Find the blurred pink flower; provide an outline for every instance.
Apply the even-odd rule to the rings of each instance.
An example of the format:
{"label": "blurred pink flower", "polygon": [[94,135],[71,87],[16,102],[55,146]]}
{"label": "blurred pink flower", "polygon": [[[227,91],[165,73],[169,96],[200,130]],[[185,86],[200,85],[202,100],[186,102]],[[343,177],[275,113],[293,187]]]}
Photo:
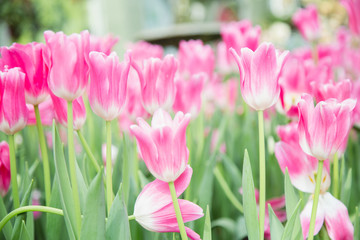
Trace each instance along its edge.
{"label": "blurred pink flower", "polygon": [[1,142],[0,143],[0,193],[1,197],[5,196],[8,190],[10,184],[11,178],[10,167],[10,163],[9,146],[7,142],[3,141]]}
{"label": "blurred pink flower", "polygon": [[339,101],[343,101],[349,98],[351,98],[352,86],[351,81],[348,79],[337,82],[332,81],[328,83],[322,84],[314,81],[310,84],[312,88],[313,95],[315,98],[317,102],[324,101],[328,99],[333,98],[337,99]]}
{"label": "blurred pink flower", "polygon": [[[48,98],[43,102],[38,105],[40,113],[42,126],[43,125],[48,126],[51,126],[54,118],[54,111],[53,104],[51,98]],[[36,118],[34,109],[33,105],[27,105],[28,111],[29,111],[29,115],[27,125],[36,125]]]}
{"label": "blurred pink flower", "polygon": [[[38,190],[34,190],[32,193],[32,205],[39,206],[37,205],[41,205],[40,198],[41,200],[41,192]],[[35,211],[33,212],[33,216],[35,220],[39,218],[40,218],[40,217],[42,213],[43,212]]]}
{"label": "blurred pink flower", "polygon": [[308,7],[304,9],[300,9],[294,14],[292,19],[295,25],[298,29],[304,38],[309,41],[314,41],[318,39],[319,37],[320,31],[319,26],[318,13],[316,7],[313,5],[309,5]]}
{"label": "blurred pink flower", "polygon": [[90,35],[90,43],[89,52],[93,51],[100,52],[105,53],[103,54],[109,55],[111,52],[113,47],[118,41],[119,40],[118,37],[115,37],[110,34],[106,35],[108,36],[103,37],[99,37],[94,35]]}
{"label": "blurred pink flower", "polygon": [[28,118],[28,110],[26,106],[25,99],[25,91],[24,87],[25,75],[24,73],[20,71],[20,68],[13,68],[2,72],[0,70],[0,130],[8,135],[12,135],[24,128],[26,126]]}
{"label": "blurred pink flower", "polygon": [[158,45],[151,44],[145,41],[139,41],[137,42],[132,44],[127,48],[132,50],[132,54],[133,60],[137,62],[137,63],[141,65],[144,60],[151,58],[157,58],[162,59],[163,57],[163,50],[162,46]]}
{"label": "blurred pink flower", "polygon": [[219,73],[224,74],[228,74],[236,71],[237,65],[236,67],[236,62],[234,61],[232,57],[229,53],[229,49],[226,45],[225,42],[222,41],[217,44],[216,53],[216,68]]}
{"label": "blurred pink flower", "polygon": [[280,54],[277,53],[274,47],[271,43],[262,43],[255,52],[254,52],[248,48],[241,48],[240,57],[234,49],[230,50],[236,60],[239,68],[240,74],[241,91],[244,101],[254,109],[258,111],[267,109],[274,105],[278,100],[280,92],[280,87],[278,82],[280,73],[282,69],[284,60],[287,56],[287,51]]}
{"label": "blurred pink flower", "polygon": [[91,107],[95,114],[109,122],[119,116],[122,109],[126,101],[127,83],[131,60],[129,55],[125,56],[125,61],[120,63],[115,51],[108,56],[103,53],[97,52],[91,52],[89,57],[90,65],[90,83],[89,100]]}
{"label": "blurred pink flower", "polygon": [[352,99],[347,99],[341,102],[340,102],[333,98],[326,101],[321,101],[314,107],[313,99],[309,94],[304,94],[298,104],[299,114],[299,123],[298,128],[300,145],[303,151],[308,154],[313,156],[319,160],[323,160],[331,158],[347,140],[348,135],[352,122],[351,120],[352,112],[356,104],[356,100]]}
{"label": "blurred pink flower", "polygon": [[[147,230],[157,232],[179,232],[179,230],[175,212],[173,205],[168,183],[157,179],[145,186],[137,198],[134,207],[134,215],[137,222]],[[178,200],[180,207],[184,223],[185,222],[193,221],[203,216],[203,210],[197,205],[187,200],[180,199]],[[192,169],[188,164],[183,173],[178,177],[174,183],[177,197],[181,195],[189,185],[192,174]],[[193,240],[200,240],[200,236],[195,232],[189,228],[185,227],[188,237]]]}
{"label": "blurred pink flower", "polygon": [[51,31],[45,31],[44,34],[45,39],[48,50],[45,54],[45,59],[49,69],[49,77],[48,84],[53,94],[68,101],[71,101],[79,97],[85,90],[87,86],[89,69],[88,65],[89,51],[89,31],[84,31],[79,34],[73,34],[69,36],[66,35],[62,32],[55,33]]}
{"label": "blurred pink flower", "polygon": [[139,125],[131,125],[131,133],[136,137],[139,150],[141,156],[152,175],[162,181],[168,182],[175,181],[181,174],[185,170],[188,160],[189,153],[186,144],[186,128],[189,123],[191,116],[190,114],[183,114],[182,112],[178,112],[175,116],[173,121],[170,114],[159,108],[154,114],[150,126],[147,122],[140,118],[137,120]]}
{"label": "blurred pink flower", "polygon": [[48,78],[48,67],[45,63],[43,57],[43,53],[45,50],[45,45],[42,43],[33,42],[25,45],[14,43],[10,48],[4,47],[1,48],[1,55],[5,64],[9,66],[9,68],[19,67],[25,74],[25,99],[28,104],[37,105],[45,101],[48,96],[49,98],[49,91],[47,82]]}
{"label": "blurred pink flower", "polygon": [[[113,145],[111,145],[111,160],[113,166],[114,164],[119,152],[119,148]],[[105,143],[103,144],[102,145],[102,159],[105,167],[106,165],[106,143]]]}
{"label": "blurred pink flower", "polygon": [[360,35],[360,1],[358,0],[340,0],[341,4],[345,7],[348,13],[349,19],[349,27],[352,32],[356,35]]}

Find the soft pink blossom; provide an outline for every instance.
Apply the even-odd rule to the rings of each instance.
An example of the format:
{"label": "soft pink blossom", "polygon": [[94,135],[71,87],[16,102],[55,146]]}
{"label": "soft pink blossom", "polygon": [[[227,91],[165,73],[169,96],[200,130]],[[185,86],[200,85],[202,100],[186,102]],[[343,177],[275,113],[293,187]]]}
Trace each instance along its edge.
{"label": "soft pink blossom", "polygon": [[162,59],[164,50],[163,50],[162,46],[148,43],[149,42],[143,41],[138,41],[138,42],[131,44],[130,45],[128,49],[131,49],[133,59],[139,64],[141,64],[145,59],[154,58],[158,58]]}
{"label": "soft pink blossom", "polygon": [[333,98],[337,99],[339,101],[343,101],[349,98],[351,98],[352,88],[351,80],[347,79],[338,82],[334,82],[332,81],[328,83],[323,84],[315,81],[311,82],[312,91],[315,98],[317,102],[324,101],[328,99]]}
{"label": "soft pink blossom", "polygon": [[151,126],[144,120],[140,118],[137,120],[139,125],[131,125],[131,133],[136,137],[139,150],[142,157],[147,167],[152,174],[154,176],[160,180],[167,182],[175,181],[185,169],[188,161],[189,152],[186,143],[186,128],[189,123],[191,116],[190,114],[185,114],[178,112],[175,116],[173,121],[171,117],[166,111],[159,109],[154,114],[151,122]]}
{"label": "soft pink blossom", "polygon": [[90,52],[90,83],[89,100],[91,107],[95,114],[109,122],[119,116],[126,99],[127,85],[127,81],[131,62],[130,57],[126,54],[126,60],[120,63],[115,51],[108,56],[106,54],[98,52]]}
{"label": "soft pink blossom", "polygon": [[[114,165],[119,152],[119,148],[113,145],[111,145],[111,159],[112,165]],[[106,165],[106,156],[107,146],[105,142],[103,145],[102,143],[102,158],[104,165],[105,167]]]}
{"label": "soft pink blossom", "polygon": [[[32,205],[38,206],[41,205],[41,201],[40,203],[41,197],[41,192],[38,190],[34,190],[32,193]],[[38,211],[34,211],[33,214],[34,219],[39,219],[42,214],[42,212]]]}
{"label": "soft pink blossom", "polygon": [[94,35],[90,35],[90,43],[89,52],[94,51],[101,52],[107,55],[109,55],[111,52],[113,47],[118,41],[119,40],[118,37],[115,37],[110,34],[109,34],[104,37],[99,37]]}
{"label": "soft pink blossom", "polygon": [[[134,212],[135,220],[147,230],[157,232],[179,232],[178,225],[169,188],[168,183],[157,179],[145,186],[137,198],[134,207]],[[203,210],[197,205],[187,200],[179,199],[178,201],[180,206],[182,218],[184,222],[192,221],[202,217],[203,215]],[[174,183],[177,197],[181,195],[189,185],[192,174],[192,169],[188,164],[183,173],[178,177]],[[190,228],[184,227],[189,238],[193,240],[200,240],[200,236]]]}
{"label": "soft pink blossom", "polygon": [[287,51],[280,54],[277,53],[274,47],[271,43],[262,43],[255,52],[254,52],[248,48],[241,48],[240,57],[234,49],[230,50],[234,57],[239,67],[240,77],[241,91],[244,101],[254,109],[259,111],[267,109],[273,106],[277,101],[280,94],[279,75],[282,69],[284,60],[287,55]]}
{"label": "soft pink blossom", "polygon": [[0,193],[1,197],[5,196],[6,192],[7,193],[10,183],[11,180],[10,163],[9,146],[7,142],[3,141],[1,142],[0,143]]}
{"label": "soft pink blossom", "polygon": [[25,78],[25,74],[21,72],[19,68],[13,68],[2,72],[0,70],[0,130],[8,135],[12,135],[24,128],[26,126],[28,118],[28,110],[26,106],[25,99],[25,90],[24,86]]}
{"label": "soft pink blossom", "polygon": [[348,13],[349,19],[349,27],[352,32],[357,35],[360,35],[360,1],[358,0],[340,0],[341,4],[345,7]]}
{"label": "soft pink blossom", "polygon": [[1,53],[4,63],[10,67],[8,68],[20,67],[25,74],[25,99],[28,104],[37,105],[41,103],[46,100],[49,95],[49,91],[47,82],[48,78],[48,67],[45,63],[43,57],[43,53],[45,50],[45,45],[42,43],[33,42],[25,45],[14,43],[10,48],[4,47],[1,48]]}
{"label": "soft pink blossom", "polygon": [[341,102],[340,102],[333,98],[326,101],[321,101],[314,107],[313,99],[309,94],[304,94],[298,104],[299,112],[299,123],[298,127],[300,143],[302,150],[306,153],[320,160],[331,159],[347,139],[352,123],[351,117],[352,115],[352,111],[356,104],[356,100],[352,99],[347,99]]}
{"label": "soft pink blossom", "polygon": [[[41,120],[42,125],[49,126],[51,126],[54,118],[54,111],[53,104],[51,98],[48,98],[48,99],[38,105],[39,110],[40,114]],[[27,125],[36,125],[36,117],[34,107],[33,105],[27,105],[28,111],[29,111],[29,115]]]}
{"label": "soft pink blossom", "polygon": [[295,25],[306,40],[313,41],[318,39],[319,37],[319,26],[318,13],[316,7],[313,5],[309,5],[307,8],[303,9],[299,9],[294,15],[292,19]]}
{"label": "soft pink blossom", "polygon": [[45,31],[44,34],[45,39],[48,50],[45,55],[46,62],[49,68],[49,77],[48,84],[53,94],[66,100],[71,101],[79,97],[86,89],[88,82],[88,75],[89,69],[88,65],[89,47],[89,31],[84,31],[79,34],[73,34],[69,36],[66,35],[62,32],[55,33],[51,31]]}

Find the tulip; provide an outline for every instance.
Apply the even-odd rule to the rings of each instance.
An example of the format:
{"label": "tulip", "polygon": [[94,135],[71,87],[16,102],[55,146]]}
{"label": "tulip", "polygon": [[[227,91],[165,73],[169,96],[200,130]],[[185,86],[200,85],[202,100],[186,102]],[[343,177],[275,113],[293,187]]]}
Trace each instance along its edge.
{"label": "tulip", "polygon": [[140,64],[145,60],[151,58],[158,58],[162,59],[164,50],[163,50],[162,46],[158,45],[151,44],[145,41],[139,41],[135,43],[134,43],[129,46],[129,49],[131,49],[132,53],[133,60]]}
{"label": "tulip", "polygon": [[306,40],[313,41],[317,40],[319,37],[319,23],[317,10],[315,6],[310,4],[307,8],[298,10],[294,15],[292,19],[294,23],[299,30],[302,35]]}
{"label": "tulip", "polygon": [[0,73],[0,130],[8,135],[12,135],[24,128],[26,126],[28,118],[28,110],[25,103],[25,93],[24,88],[25,74],[21,72],[19,68],[13,68]]}
{"label": "tulip", "polygon": [[172,120],[170,115],[162,109],[158,109],[154,114],[151,122],[151,126],[144,120],[140,118],[137,119],[138,125],[132,125],[130,128],[132,134],[136,137],[140,153],[147,167],[152,174],[161,181],[172,182],[176,180],[182,173],[185,169],[188,161],[189,152],[186,146],[186,128],[189,123],[191,117],[190,114],[183,114],[182,112],[178,112],[175,116],[174,120]]}
{"label": "tulip", "polygon": [[175,74],[177,70],[178,62],[172,55],[168,55],[163,58],[165,59],[152,58],[148,59],[143,62],[143,66],[142,70],[136,62],[132,65],[136,70],[139,75],[141,86],[141,92],[143,105],[146,110],[151,114],[155,112],[158,108],[163,108],[167,110],[171,109],[175,96],[175,84],[174,80]]}
{"label": "tulip", "polygon": [[89,101],[93,111],[96,114],[107,121],[110,121],[119,116],[126,99],[127,80],[131,62],[128,56],[125,62],[120,63],[115,51],[108,56],[106,54],[98,52],[90,52],[90,82]]}
{"label": "tulip", "polygon": [[[135,220],[147,230],[157,232],[179,232],[179,228],[177,224],[174,208],[172,205],[172,199],[168,184],[158,179],[157,179],[145,186],[137,198],[134,207],[134,214]],[[195,204],[189,201],[180,199],[179,203],[181,210],[181,215],[183,216],[184,222],[193,221],[203,216],[203,210]],[[176,197],[180,196],[188,186],[191,180],[192,170],[190,166],[187,166],[182,174],[177,179],[174,183],[176,190]],[[185,227],[186,234],[190,239],[197,240],[201,237],[195,232],[189,228]]]}
{"label": "tulip", "polygon": [[7,142],[3,141],[1,142],[0,143],[0,194],[3,198],[5,196],[8,190],[10,184],[11,178],[10,167],[10,163],[9,146]]}
{"label": "tulip", "polygon": [[110,54],[113,47],[118,41],[119,39],[116,37],[114,37],[110,34],[104,37],[99,37],[92,35],[90,35],[90,43],[89,52],[94,51],[101,52],[107,55],[109,55]]}
{"label": "tulip", "polygon": [[45,45],[41,43],[33,42],[25,45],[14,43],[10,48],[2,47],[1,50],[1,54],[4,62],[11,68],[17,67],[21,68],[25,74],[25,99],[28,104],[37,105],[45,101],[49,95],[47,82],[48,78],[48,67],[45,63],[43,57],[43,53],[45,50]]}
{"label": "tulip", "polygon": [[314,96],[317,102],[324,101],[328,99],[333,98],[337,99],[339,101],[343,101],[351,97],[352,90],[352,86],[351,82],[348,78],[347,80],[343,80],[338,82],[332,82],[324,84],[319,83],[316,81],[311,82],[311,88],[312,86]]}
{"label": "tulip", "polygon": [[349,19],[349,26],[351,31],[356,35],[360,35],[360,1],[358,0],[340,0],[341,4],[345,7],[348,13]]}
{"label": "tulip", "polygon": [[284,60],[287,55],[287,51],[279,55],[271,43],[262,43],[255,52],[254,52],[248,48],[241,48],[240,57],[234,49],[230,49],[238,65],[240,73],[241,92],[245,102],[257,111],[262,111],[274,105],[278,100],[280,92],[280,87],[278,83],[279,75],[282,69]]}
{"label": "tulip", "polygon": [[352,99],[347,99],[339,103],[336,99],[328,99],[327,101],[323,101],[317,104],[315,108],[312,97],[305,93],[298,104],[299,114],[299,123],[298,127],[300,143],[302,150],[306,153],[315,157],[319,160],[323,160],[332,158],[346,140],[352,124],[351,118],[352,112],[356,104],[356,100]]}
{"label": "tulip", "polygon": [[[41,117],[41,121],[42,125],[48,126],[52,126],[52,124],[54,117],[54,110],[52,100],[53,99],[49,98],[42,103],[38,105],[39,110]],[[36,117],[34,107],[33,105],[27,105],[27,106],[29,113],[27,125],[36,125]]]}
{"label": "tulip", "polygon": [[62,32],[55,33],[51,31],[45,31],[44,34],[45,39],[48,50],[45,54],[46,63],[49,65],[49,77],[48,84],[53,94],[70,102],[79,97],[85,90],[88,83],[88,70],[89,42],[89,35],[88,31],[84,31],[79,34],[73,34],[69,36],[66,35]]}
{"label": "tulip", "polygon": [[[64,99],[56,97],[55,95],[51,93],[51,97],[55,114],[55,119],[61,124],[66,127],[68,122],[67,109],[68,106],[66,101]],[[73,128],[76,130],[80,130],[84,124],[86,119],[86,111],[84,103],[82,98],[80,95],[80,97],[74,100],[73,101],[73,117],[74,115]]]}

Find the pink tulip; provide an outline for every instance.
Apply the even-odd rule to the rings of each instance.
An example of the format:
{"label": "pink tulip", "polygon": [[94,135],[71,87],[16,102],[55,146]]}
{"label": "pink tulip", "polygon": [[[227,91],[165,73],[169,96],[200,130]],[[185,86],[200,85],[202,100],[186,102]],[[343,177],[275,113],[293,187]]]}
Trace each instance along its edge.
{"label": "pink tulip", "polygon": [[3,141],[1,142],[0,143],[0,194],[2,197],[5,196],[8,190],[10,184],[11,178],[10,167],[10,163],[9,146],[7,142]]}
{"label": "pink tulip", "polygon": [[210,79],[214,71],[215,65],[215,56],[213,51],[210,45],[204,45],[201,40],[192,40],[186,41],[182,40],[179,44],[179,51],[178,55],[179,63],[179,71],[186,76],[189,76],[200,73],[202,72],[206,74],[207,78]]}
{"label": "pink tulip", "polygon": [[[53,104],[51,98],[49,98],[42,103],[38,105],[39,107],[40,114],[41,118],[41,121],[42,125],[48,126],[52,126],[52,122],[54,118],[54,111]],[[35,114],[34,107],[33,105],[27,105],[29,113],[29,115],[27,125],[36,125],[36,118]]]}
{"label": "pink tulip", "polygon": [[[145,186],[137,198],[134,207],[134,214],[136,221],[146,229],[150,231],[159,232],[179,232],[179,230],[175,212],[173,205],[168,183],[167,183],[157,179]],[[182,218],[186,222],[192,221],[202,217],[203,215],[203,210],[198,206],[190,201],[179,199],[178,201],[180,206]],[[183,172],[174,183],[176,191],[176,195],[179,196],[183,193],[188,186],[190,182],[192,174],[192,168],[188,165]],[[188,238],[195,240],[200,240],[200,236],[195,232],[189,228],[185,227]]]}
{"label": "pink tulip", "polygon": [[90,35],[90,43],[89,52],[94,51],[101,52],[107,55],[109,55],[110,54],[113,47],[118,41],[119,39],[110,34],[104,37],[98,37],[94,35]]}
{"label": "pink tulip", "polygon": [[153,58],[158,58],[162,59],[163,57],[163,50],[162,46],[158,45],[151,44],[145,41],[139,41],[129,46],[129,49],[131,49],[132,53],[133,60],[140,64],[146,59]]}
{"label": "pink tulip", "polygon": [[174,79],[175,75],[178,66],[178,62],[172,55],[168,55],[163,58],[165,59],[152,58],[145,60],[143,64],[143,68],[140,68],[138,64],[134,62],[132,66],[135,68],[139,75],[141,86],[142,101],[145,108],[150,114],[154,113],[157,109],[162,108],[167,110],[171,109],[175,96],[175,84]]}
{"label": "pink tulip", "polygon": [[225,42],[222,41],[217,44],[216,53],[216,70],[222,74],[228,74],[236,71],[236,64],[233,60],[232,56],[230,55],[227,47],[225,43]]}
{"label": "pink tulip", "polygon": [[230,49],[239,67],[240,75],[241,91],[244,101],[254,109],[258,111],[268,109],[276,103],[279,97],[280,91],[280,87],[278,83],[280,73],[282,69],[284,60],[286,57],[288,52],[283,52],[280,56],[276,51],[274,47],[271,43],[262,43],[255,52],[254,52],[248,48],[241,48],[240,57],[234,49]]}
{"label": "pink tulip", "polygon": [[2,47],[1,49],[1,53],[3,60],[9,67],[9,68],[20,67],[25,74],[25,96],[26,102],[33,105],[37,105],[43,102],[49,96],[48,83],[47,85],[48,75],[48,67],[45,63],[43,59],[43,53],[45,50],[45,45],[41,43],[33,42],[25,45],[14,43],[10,48]]}
{"label": "pink tulip", "polygon": [[136,137],[140,153],[147,167],[152,174],[161,181],[170,182],[174,181],[182,174],[186,167],[189,153],[186,144],[186,128],[189,123],[191,117],[190,114],[183,114],[182,112],[178,112],[175,116],[174,120],[172,120],[170,115],[162,109],[158,109],[154,114],[151,122],[151,126],[141,118],[138,119],[138,125],[134,125],[130,126],[132,134]]}
{"label": "pink tulip", "polygon": [[120,63],[115,51],[108,56],[103,53],[95,52],[90,52],[90,85],[89,100],[91,107],[95,114],[96,114],[107,121],[111,121],[120,115],[121,110],[124,105],[126,98],[127,81],[131,62],[129,56],[126,56],[126,60],[124,62]]}
{"label": "pink tulip", "polygon": [[[319,202],[316,216],[314,236],[320,231],[320,230],[325,220],[327,231],[331,239],[352,239],[354,229],[352,225],[345,205],[340,201],[333,197],[330,193],[326,192],[330,185],[330,177],[329,162],[327,159],[324,164],[324,170],[322,173],[322,181],[320,187],[320,191]],[[275,154],[278,160],[280,167],[284,173],[286,167],[289,173],[290,179],[293,185],[301,191],[309,193],[314,193],[315,187],[315,174],[317,171],[318,160],[315,158],[304,153],[301,148],[284,142],[278,142],[275,147]],[[304,240],[308,237],[309,226],[313,201],[311,196],[310,199],[304,208],[300,215]]]}
{"label": "pink tulip", "polygon": [[351,97],[352,90],[352,86],[351,82],[348,78],[347,80],[343,80],[338,82],[332,82],[324,84],[319,83],[315,81],[311,82],[311,85],[313,93],[317,102],[324,101],[328,99],[333,98],[337,99],[339,101],[343,101]]}
{"label": "pink tulip", "polygon": [[[112,165],[114,165],[117,157],[118,156],[119,148],[113,145],[111,145],[111,159]],[[101,149],[102,155],[102,159],[103,161],[105,167],[106,165],[106,143],[105,143],[103,144],[102,145]]]}
{"label": "pink tulip", "polygon": [[[41,200],[41,192],[38,190],[34,190],[32,193],[32,205],[38,206],[41,205],[40,198]],[[33,214],[34,219],[39,219],[42,214],[42,212],[36,211],[34,211]]]}
{"label": "pink tulip", "polygon": [[0,130],[8,135],[12,135],[24,128],[26,126],[28,118],[28,110],[26,106],[25,99],[25,92],[24,88],[25,74],[21,72],[19,68],[14,68],[0,72]]}
{"label": "pink tulip", "polygon": [[315,6],[310,4],[307,8],[298,10],[294,15],[292,19],[295,25],[299,30],[302,35],[306,40],[313,41],[318,39],[319,37],[319,23],[317,10]]}
{"label": "pink tulip", "polygon": [[352,111],[356,104],[356,100],[352,99],[347,99],[342,102],[339,102],[335,99],[328,99],[327,101],[323,101],[317,104],[315,108],[314,107],[313,99],[309,94],[304,94],[298,104],[299,114],[299,123],[298,127],[300,143],[302,150],[306,153],[313,156],[319,160],[323,160],[331,158],[347,140],[347,137],[351,127],[352,121],[351,122]]}
{"label": "pink tulip", "polygon": [[202,102],[202,91],[206,76],[205,72],[190,76],[192,77],[188,80],[179,79],[176,83],[176,94],[174,103],[173,108],[175,112],[182,111],[182,112],[191,113],[191,117],[196,117],[200,111]]}
{"label": "pink tulip", "polygon": [[300,148],[299,141],[298,127],[298,123],[294,122],[291,122],[290,124],[279,126],[277,128],[277,133],[280,139],[280,141],[285,142],[289,144],[297,147]]}
{"label": "pink tulip", "polygon": [[349,19],[349,26],[351,31],[356,35],[360,35],[360,1],[358,0],[340,0],[341,4],[345,7],[348,13]]}
{"label": "pink tulip", "polygon": [[[86,119],[86,111],[84,103],[82,98],[80,95],[80,97],[72,101],[73,107],[73,126],[74,130],[80,130],[84,124]],[[66,127],[67,127],[67,103],[64,99],[56,97],[55,95],[51,93],[51,97],[53,104],[55,115],[55,119],[61,124]]]}
{"label": "pink tulip", "polygon": [[51,31],[45,31],[44,35],[48,49],[45,55],[46,61],[49,67],[49,77],[48,84],[53,94],[66,100],[71,101],[79,97],[86,89],[88,82],[88,74],[89,70],[88,66],[89,44],[89,35],[88,31],[84,31],[79,34],[73,34],[69,36],[66,35],[62,32],[55,33]]}

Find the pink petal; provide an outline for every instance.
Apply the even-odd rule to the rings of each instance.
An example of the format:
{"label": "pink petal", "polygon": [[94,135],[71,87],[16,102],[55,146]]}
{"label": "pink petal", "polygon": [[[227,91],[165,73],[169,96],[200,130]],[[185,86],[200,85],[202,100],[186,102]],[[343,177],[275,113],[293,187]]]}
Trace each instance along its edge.
{"label": "pink petal", "polygon": [[[311,199],[306,205],[300,215],[300,217],[302,229],[304,239],[306,239],[308,236],[310,222],[313,200]],[[315,225],[314,236],[317,235],[321,228],[323,224],[325,216],[325,212],[322,204],[320,200],[319,201],[317,209]]]}

